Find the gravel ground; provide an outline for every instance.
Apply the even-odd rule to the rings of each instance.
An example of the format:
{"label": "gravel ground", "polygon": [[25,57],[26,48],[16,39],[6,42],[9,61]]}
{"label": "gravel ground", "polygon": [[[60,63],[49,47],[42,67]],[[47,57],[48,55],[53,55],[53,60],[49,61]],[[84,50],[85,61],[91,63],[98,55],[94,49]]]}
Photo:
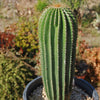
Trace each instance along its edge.
{"label": "gravel ground", "polygon": [[36,0],[0,0],[0,31],[3,32],[6,30],[4,29],[10,25],[10,24],[17,23],[17,22],[19,18],[19,16],[28,16],[30,11],[31,11],[32,14],[34,11],[34,4],[38,1]]}

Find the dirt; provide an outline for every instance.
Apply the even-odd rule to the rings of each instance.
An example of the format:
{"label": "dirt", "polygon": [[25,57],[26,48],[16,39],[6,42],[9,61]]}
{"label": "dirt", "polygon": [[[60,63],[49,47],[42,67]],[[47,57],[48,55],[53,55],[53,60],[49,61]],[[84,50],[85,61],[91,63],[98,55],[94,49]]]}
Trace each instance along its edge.
{"label": "dirt", "polygon": [[98,88],[96,89],[98,93],[99,97],[99,100],[100,100],[100,87],[96,87]]}
{"label": "dirt", "polygon": [[[89,97],[83,90],[75,86],[72,88],[72,94],[71,92],[70,100],[93,100],[93,98]],[[33,93],[29,96],[30,99],[28,100],[48,100],[48,98],[47,97],[43,86],[38,87],[35,91],[34,89]]]}
{"label": "dirt", "polygon": [[0,1],[0,31],[3,32],[4,32],[5,28],[11,24],[16,23],[18,20],[19,16],[31,16],[33,14],[34,10],[34,4],[35,4],[37,0],[20,0],[22,1],[18,0],[3,0],[5,1],[1,0]]}
{"label": "dirt", "polygon": [[82,37],[81,38],[81,39],[86,41],[87,44],[88,42],[89,47],[100,47],[100,33],[98,33],[98,36],[93,36],[90,34],[86,35]]}

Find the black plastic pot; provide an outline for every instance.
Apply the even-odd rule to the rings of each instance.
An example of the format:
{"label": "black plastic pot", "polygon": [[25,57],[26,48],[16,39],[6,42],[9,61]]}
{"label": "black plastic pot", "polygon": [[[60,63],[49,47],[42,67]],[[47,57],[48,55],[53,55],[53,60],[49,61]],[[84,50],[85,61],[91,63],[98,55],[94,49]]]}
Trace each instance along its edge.
{"label": "black plastic pot", "polygon": [[[75,81],[75,85],[79,87],[89,95],[89,96],[94,98],[94,100],[99,100],[99,97],[95,89],[91,84],[86,81],[82,79],[80,79],[74,78]],[[42,85],[42,77],[37,77],[37,78],[28,83],[28,84],[25,89],[23,93],[23,100],[29,100],[28,97],[31,93],[31,91],[32,93],[34,89],[35,90],[38,86]]]}

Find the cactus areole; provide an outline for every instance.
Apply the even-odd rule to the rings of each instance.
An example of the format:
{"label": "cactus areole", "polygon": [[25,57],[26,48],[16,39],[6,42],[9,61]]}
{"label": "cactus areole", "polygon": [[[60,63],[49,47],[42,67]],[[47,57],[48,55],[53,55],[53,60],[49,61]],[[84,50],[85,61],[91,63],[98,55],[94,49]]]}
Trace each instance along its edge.
{"label": "cactus areole", "polygon": [[62,8],[58,6],[54,6],[56,7],[51,7],[45,10],[41,16],[39,22],[39,41],[40,45],[41,61],[42,70],[43,82],[45,89],[46,95],[47,93],[48,100],[69,100],[70,95],[71,91],[73,78],[74,74],[74,69],[75,57],[76,49],[77,31],[77,26],[76,21],[73,15],[70,10],[63,8]]}

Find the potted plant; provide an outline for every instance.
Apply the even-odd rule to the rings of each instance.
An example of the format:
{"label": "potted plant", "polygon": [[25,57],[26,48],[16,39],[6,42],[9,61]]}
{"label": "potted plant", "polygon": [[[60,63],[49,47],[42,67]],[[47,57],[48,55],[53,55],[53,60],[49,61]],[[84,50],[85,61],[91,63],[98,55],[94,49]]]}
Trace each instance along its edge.
{"label": "potted plant", "polygon": [[[79,87],[81,89],[83,90],[81,91],[85,91],[91,98],[94,98],[91,100],[99,100],[98,94],[97,93],[94,87],[86,81],[82,79],[80,79],[74,78],[75,82],[75,85]],[[43,77],[38,77],[36,78],[30,82],[29,82],[24,91],[23,96],[23,100],[34,100],[36,99],[32,99],[31,97],[31,99],[29,98],[33,95],[31,95],[33,92],[35,90],[42,85],[43,85],[42,78]],[[74,97],[74,100],[78,100],[80,99],[75,99]],[[41,99],[37,99],[35,100],[39,100]],[[43,98],[42,100],[44,100]]]}
{"label": "potted plant", "polygon": [[[25,100],[29,100],[28,97],[32,91],[42,84],[43,84],[47,96],[48,100],[69,100],[72,91],[72,87],[73,79],[75,80],[75,85],[76,85],[84,90],[85,89],[87,90],[85,90],[89,95],[89,96],[94,98],[94,100],[98,100],[98,95],[97,94],[95,90],[90,84],[85,81],[81,79],[74,78],[74,72],[75,60],[76,50],[77,32],[78,28],[77,27],[77,23],[75,18],[71,11],[68,9],[63,8],[60,4],[57,4],[45,10],[40,18],[39,23],[39,38],[41,58],[42,74],[42,80],[40,77],[32,81],[27,85],[23,95],[23,99]],[[94,90],[95,92],[93,92]],[[96,97],[97,99],[95,99]],[[43,80],[43,83],[42,82]],[[82,84],[79,84],[80,83]]]}

